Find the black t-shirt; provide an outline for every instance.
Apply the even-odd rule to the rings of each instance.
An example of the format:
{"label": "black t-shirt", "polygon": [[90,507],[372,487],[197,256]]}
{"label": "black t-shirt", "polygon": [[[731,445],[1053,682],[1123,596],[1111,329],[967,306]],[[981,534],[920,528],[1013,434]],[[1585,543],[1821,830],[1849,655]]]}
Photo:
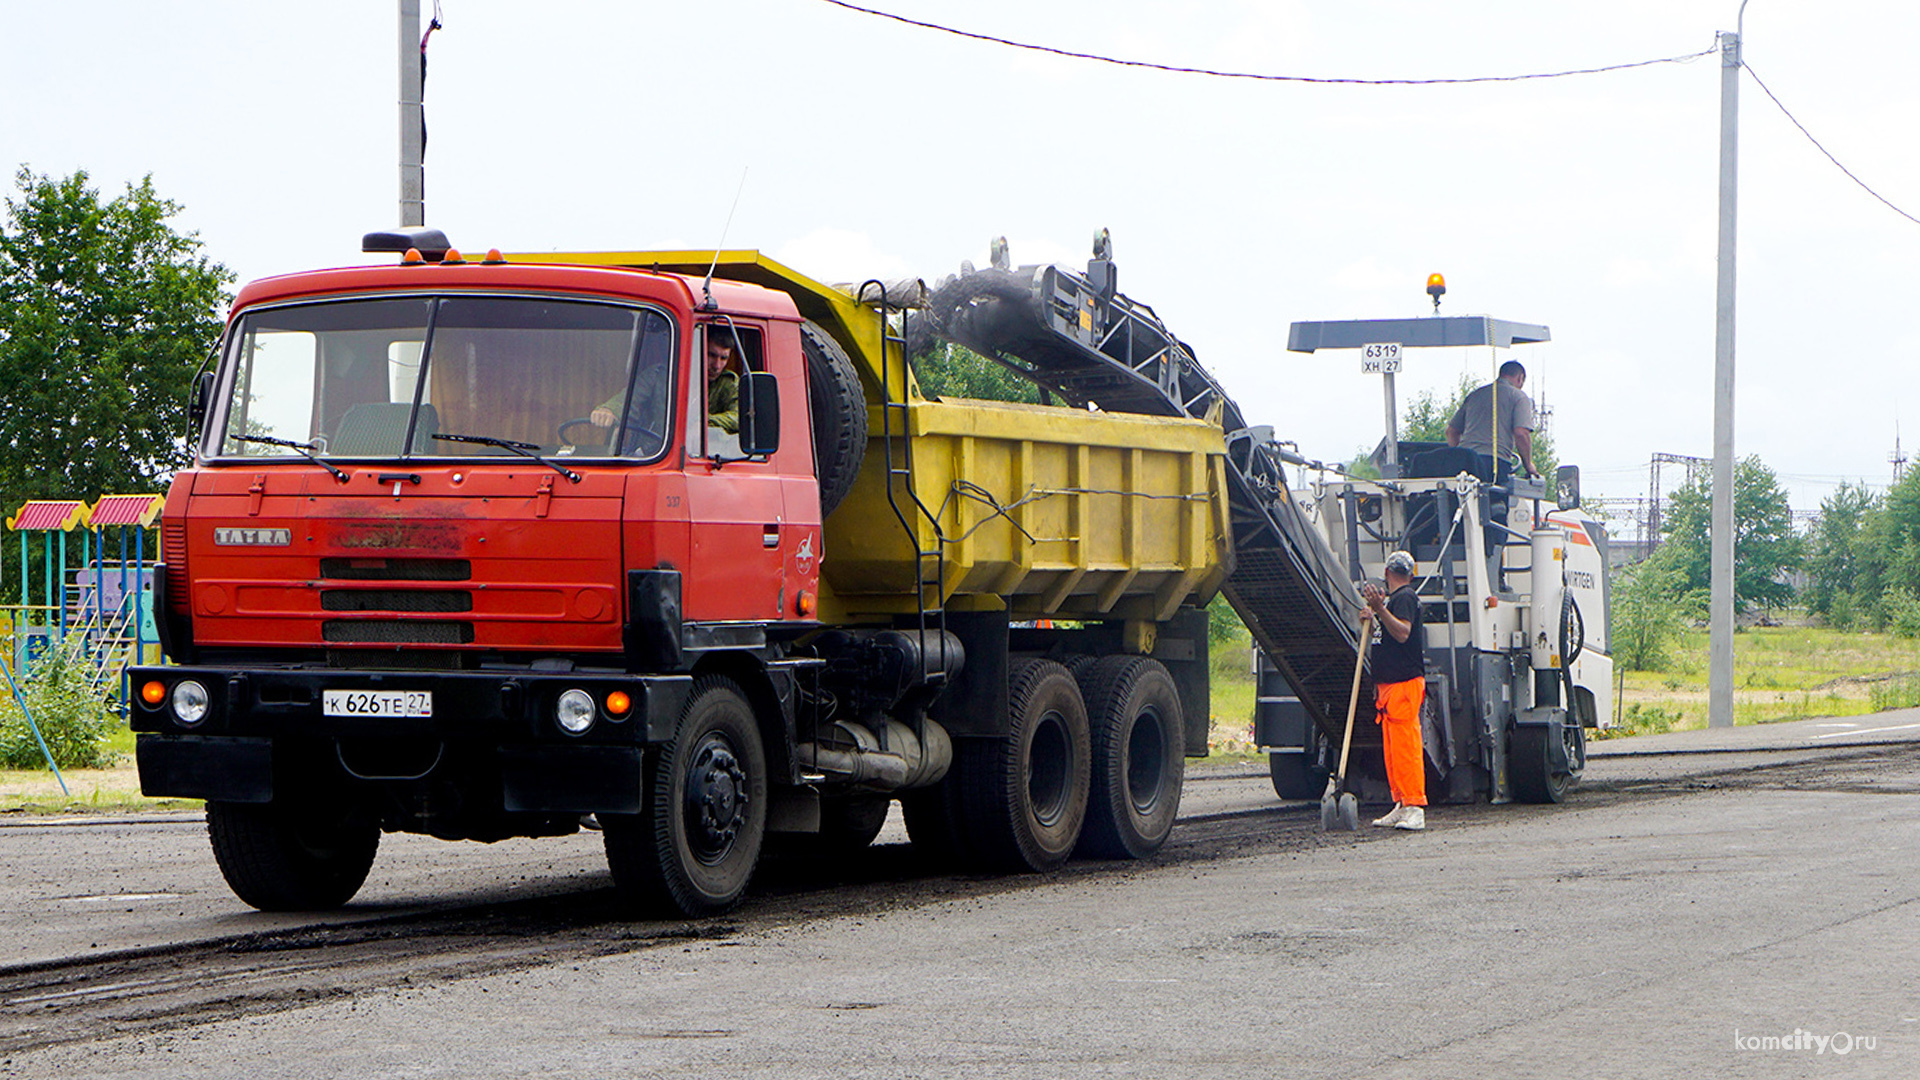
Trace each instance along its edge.
{"label": "black t-shirt", "polygon": [[1424,676],[1424,637],[1420,604],[1412,584],[1407,584],[1392,592],[1386,599],[1385,606],[1389,613],[1411,624],[1411,630],[1405,642],[1396,641],[1381,621],[1376,619],[1376,639],[1372,649],[1371,666],[1376,684],[1400,682]]}

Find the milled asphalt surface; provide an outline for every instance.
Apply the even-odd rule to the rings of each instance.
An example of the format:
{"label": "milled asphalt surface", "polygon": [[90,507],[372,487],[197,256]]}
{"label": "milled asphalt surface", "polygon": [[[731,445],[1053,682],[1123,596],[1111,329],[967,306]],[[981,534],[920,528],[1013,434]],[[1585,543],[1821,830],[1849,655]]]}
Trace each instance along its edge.
{"label": "milled asphalt surface", "polygon": [[[557,965],[356,992],[323,1003],[174,1030],[13,1053],[0,1062],[3,1076],[356,1077],[1019,1077],[1920,1076],[1920,749],[1920,711],[1596,743],[1585,784],[1563,807],[1437,807],[1428,833],[1280,840],[1311,806],[1253,815],[1248,842],[1124,869],[968,889],[894,906],[862,902],[840,913],[833,889],[817,895],[811,919],[755,920],[752,900],[733,925],[708,936]],[[134,938],[173,930],[210,935],[273,924],[223,896],[195,824],[4,828],[7,957],[68,953],[84,927]],[[456,896],[466,902],[602,886],[598,847],[590,837],[481,848],[391,837],[356,919]],[[1204,816],[1277,803],[1253,769],[1190,782],[1186,811]],[[64,892],[28,880],[66,870],[82,880]]]}

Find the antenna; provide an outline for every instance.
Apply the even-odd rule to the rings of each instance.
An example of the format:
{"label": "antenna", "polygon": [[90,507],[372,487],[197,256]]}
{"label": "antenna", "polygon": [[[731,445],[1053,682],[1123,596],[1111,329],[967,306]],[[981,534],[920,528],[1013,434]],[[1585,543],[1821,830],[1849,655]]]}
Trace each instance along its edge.
{"label": "antenna", "polygon": [[743,165],[742,176],[723,228],[720,241],[715,250],[713,260],[703,281],[703,310],[713,310],[718,307],[712,297],[710,286],[735,212],[746,182],[748,168]]}

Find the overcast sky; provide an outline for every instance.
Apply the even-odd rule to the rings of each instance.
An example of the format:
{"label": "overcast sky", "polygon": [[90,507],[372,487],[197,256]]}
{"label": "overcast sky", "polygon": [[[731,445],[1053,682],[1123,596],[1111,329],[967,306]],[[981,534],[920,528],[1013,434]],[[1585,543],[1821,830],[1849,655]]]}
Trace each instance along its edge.
{"label": "overcast sky", "polygon": [[[813,0],[703,0],[697,3],[443,0],[444,26],[429,46],[427,217],[464,249],[555,250],[714,247],[745,176],[726,246],[757,248],[824,280],[947,273],[1007,235],[1015,262],[1084,263],[1095,230],[1112,230],[1123,291],[1152,306],[1258,421],[1314,456],[1343,459],[1381,436],[1380,386],[1351,352],[1287,353],[1290,321],[1422,315],[1429,272],[1447,274],[1445,311],[1550,325],[1551,344],[1518,347],[1565,461],[1583,465],[1589,495],[1643,494],[1652,452],[1711,455],[1719,80],[1718,57],[1573,78],[1463,86],[1322,86],[1181,75],[1044,55],[906,26]],[[283,3],[0,0],[9,50],[0,78],[0,163],[60,176],[84,168],[110,197],[144,174],[186,210],[177,221],[242,278],[360,261],[359,235],[397,222],[396,0]],[[1841,478],[1885,485],[1898,424],[1920,450],[1920,394],[1909,390],[1920,353],[1920,229],[1853,185],[1746,79],[1742,79],[1737,447],[1780,472],[1800,509],[1813,509]],[[1581,4],[1515,0],[864,0],[866,6],[990,35],[1166,65],[1329,77],[1424,79],[1559,71],[1703,52],[1736,21],[1737,0],[1624,0]],[[1904,210],[1920,216],[1920,4],[1891,0],[1753,1],[1746,10],[1746,60],[1799,119],[1847,167]],[[1506,354],[1480,349],[1418,352],[1399,381],[1401,397],[1486,377]]]}

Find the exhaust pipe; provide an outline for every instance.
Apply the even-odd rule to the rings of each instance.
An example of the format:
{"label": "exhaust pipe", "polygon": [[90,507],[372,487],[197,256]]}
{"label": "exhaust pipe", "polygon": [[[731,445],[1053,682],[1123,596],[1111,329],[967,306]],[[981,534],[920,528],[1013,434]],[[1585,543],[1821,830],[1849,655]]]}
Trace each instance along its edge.
{"label": "exhaust pipe", "polygon": [[800,761],[838,781],[865,785],[883,791],[930,786],[944,777],[952,763],[952,742],[944,728],[930,720],[926,721],[924,742],[903,722],[887,717],[879,725],[884,736],[863,725],[835,721],[828,733],[830,741],[805,742],[795,749]]}

